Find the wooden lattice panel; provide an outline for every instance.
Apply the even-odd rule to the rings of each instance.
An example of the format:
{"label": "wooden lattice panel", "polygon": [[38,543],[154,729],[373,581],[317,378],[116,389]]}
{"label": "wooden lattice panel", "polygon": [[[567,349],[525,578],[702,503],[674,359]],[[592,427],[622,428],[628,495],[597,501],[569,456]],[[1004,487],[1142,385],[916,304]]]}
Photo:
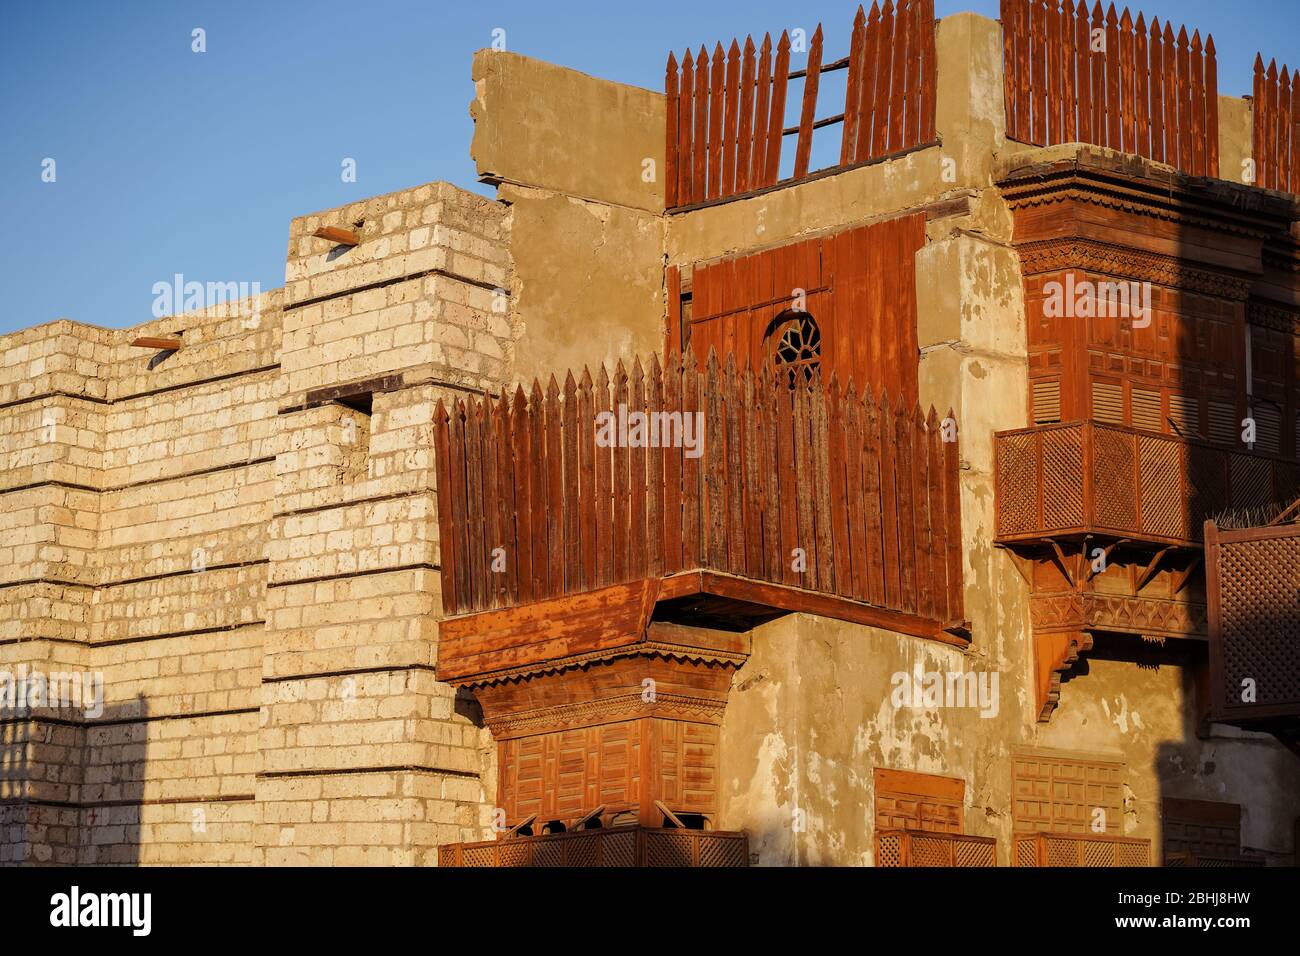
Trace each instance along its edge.
{"label": "wooden lattice panel", "polygon": [[1037,440],[1033,434],[1018,433],[1005,437],[998,445],[997,457],[998,479],[998,526],[1000,534],[1013,535],[1039,528],[1038,501],[1038,463]]}
{"label": "wooden lattice panel", "polygon": [[875,837],[877,867],[996,867],[996,841],[992,838],[911,830],[878,830]]}
{"label": "wooden lattice panel", "polygon": [[1150,841],[1144,839],[1095,835],[1086,836],[1057,833],[1037,833],[1030,836],[1018,837],[1015,842],[1014,860],[1015,866],[1083,868],[1144,867],[1150,865]]}
{"label": "wooden lattice panel", "polygon": [[876,768],[873,773],[875,792],[875,826],[882,830],[903,829],[958,834],[963,832],[964,781],[960,779],[912,772]]}
{"label": "wooden lattice panel", "polygon": [[902,851],[901,846],[903,838],[901,834],[880,834],[877,839],[876,866],[881,867],[902,867]]}
{"label": "wooden lattice panel", "polygon": [[[1210,525],[1206,532],[1207,585],[1210,621],[1210,658],[1212,678],[1211,715],[1217,719],[1238,721],[1300,714],[1300,525],[1218,532]],[[1249,681],[1253,683],[1254,701],[1243,700]]]}
{"label": "wooden lattice panel", "polygon": [[[1082,496],[1078,493],[1077,486],[1083,476],[1083,452],[1080,431],[1073,429],[1060,429],[1042,433],[1042,448],[1044,482],[1043,521],[1044,527],[1066,529],[1081,526],[1084,521]],[[1069,488],[1069,476],[1074,476],[1076,488]]]}
{"label": "wooden lattice panel", "polygon": [[1014,853],[1015,865],[1023,867],[1032,867],[1036,865],[1037,842],[1035,838],[1019,838],[1014,841]]}
{"label": "wooden lattice panel", "polygon": [[1118,431],[1099,429],[1093,432],[1094,454],[1092,477],[1095,489],[1094,502],[1096,522],[1100,527],[1121,530],[1134,528],[1136,524],[1135,497],[1134,436]]}
{"label": "wooden lattice panel", "polygon": [[1233,454],[1230,459],[1230,476],[1232,492],[1232,500],[1231,505],[1233,509],[1244,509],[1259,508],[1273,501],[1270,462],[1266,459],[1245,455]]}
{"label": "wooden lattice panel", "polygon": [[1138,440],[1141,507],[1143,530],[1149,533],[1171,537],[1183,537],[1187,535],[1185,498],[1182,492],[1182,476],[1181,459],[1184,446],[1164,438],[1140,436]]}
{"label": "wooden lattice panel", "polygon": [[1192,529],[1199,528],[1205,521],[1228,506],[1228,493],[1227,476],[1222,455],[1216,450],[1197,445],[1188,448],[1189,521]]}
{"label": "wooden lattice panel", "polygon": [[498,841],[446,845],[439,848],[439,865],[452,867],[613,867],[658,866],[739,867],[748,866],[748,842],[745,833],[733,832],[628,827],[612,829],[595,829]]}
{"label": "wooden lattice panel", "polygon": [[1070,754],[1046,752],[1025,752],[1016,755],[1013,761],[1013,811],[1014,829],[1018,832],[1044,832],[1074,834],[1093,834],[1093,809],[1100,808],[1105,814],[1105,833],[1119,835],[1122,817],[1122,785],[1125,768],[1121,762]]}
{"label": "wooden lattice panel", "polygon": [[661,832],[646,835],[646,865],[652,867],[683,867],[690,866],[691,860],[689,835],[681,832]]}

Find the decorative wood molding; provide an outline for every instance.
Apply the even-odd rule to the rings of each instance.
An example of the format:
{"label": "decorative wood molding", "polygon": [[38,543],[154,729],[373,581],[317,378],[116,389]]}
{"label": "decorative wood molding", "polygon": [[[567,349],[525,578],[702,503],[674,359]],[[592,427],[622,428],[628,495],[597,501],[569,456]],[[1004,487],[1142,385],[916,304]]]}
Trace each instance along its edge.
{"label": "decorative wood molding", "polygon": [[1092,649],[1093,641],[1092,635],[1083,631],[1052,633],[1040,633],[1036,631],[1033,636],[1036,684],[1036,700],[1039,722],[1047,722],[1059,703],[1062,676],[1076,663],[1081,655]]}
{"label": "decorative wood molding", "polygon": [[1206,609],[1204,604],[1123,595],[1073,591],[1050,594],[1037,594],[1031,597],[1030,606],[1031,623],[1035,634],[1059,633],[1082,629],[1114,631],[1145,636],[1204,638],[1207,633]]}
{"label": "decorative wood molding", "polygon": [[1149,281],[1155,284],[1238,301],[1247,300],[1254,281],[1253,277],[1189,266],[1179,258],[1085,238],[1051,239],[1028,242],[1016,247],[1021,259],[1022,273],[1027,276],[1073,269],[1103,274],[1133,281]]}
{"label": "decorative wood molding", "polygon": [[1248,323],[1293,335],[1300,336],[1300,310],[1281,306],[1268,305],[1258,301],[1250,301],[1246,307],[1246,318]]}
{"label": "decorative wood molding", "polygon": [[659,693],[652,702],[645,702],[640,693],[630,693],[608,698],[492,717],[485,716],[485,721],[495,740],[500,741],[540,733],[568,730],[642,717],[656,717],[696,723],[721,724],[726,704],[725,699]]}

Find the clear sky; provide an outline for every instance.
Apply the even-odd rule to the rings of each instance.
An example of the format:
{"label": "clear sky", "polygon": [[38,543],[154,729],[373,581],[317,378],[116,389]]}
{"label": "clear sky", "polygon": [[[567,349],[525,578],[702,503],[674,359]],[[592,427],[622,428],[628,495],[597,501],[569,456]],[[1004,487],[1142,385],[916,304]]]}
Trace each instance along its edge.
{"label": "clear sky", "polygon": [[[291,217],[436,179],[479,190],[470,156],[471,55],[504,29],[507,49],[629,84],[662,90],[666,53],[768,30],[825,25],[828,60],[846,54],[855,5],[847,0],[595,2],[320,0],[299,3],[243,0],[92,2],[0,0],[0,204],[6,220],[0,260],[0,333],[61,318],[119,328],[150,320],[154,284],[182,272],[187,280],[260,283],[263,290],[281,286]],[[1255,52],[1300,65],[1300,0],[1144,0],[1142,11],[1214,33],[1222,93],[1249,94]],[[937,16],[968,10],[996,18],[998,0],[937,0]],[[356,183],[341,181],[341,162],[356,159]],[[191,51],[194,28],[206,31],[206,53]],[[43,160],[55,159],[56,182],[42,182]]]}

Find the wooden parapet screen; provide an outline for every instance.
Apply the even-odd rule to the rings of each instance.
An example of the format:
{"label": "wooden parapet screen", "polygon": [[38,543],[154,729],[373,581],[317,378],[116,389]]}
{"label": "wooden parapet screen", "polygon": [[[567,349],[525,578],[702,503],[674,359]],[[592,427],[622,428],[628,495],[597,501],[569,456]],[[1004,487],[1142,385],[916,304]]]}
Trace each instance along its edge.
{"label": "wooden parapet screen", "polygon": [[700,569],[857,601],[946,626],[963,618],[956,423],[914,406],[900,408],[832,380],[828,383],[737,369],[733,357],[721,366],[713,352],[702,370],[691,351],[662,369],[656,356],[646,374],[638,360],[630,374],[620,364],[611,380],[603,367],[591,374],[517,389],[513,397],[458,400],[452,409],[438,406],[435,425],[444,607],[450,615],[502,608]]}
{"label": "wooden parapet screen", "polygon": [[1004,96],[1008,138],[1039,146],[1078,142],[1108,147],[1171,165],[1190,175],[1219,176],[1217,63],[1213,39],[1207,35],[1203,44],[1198,30],[1189,38],[1183,25],[1175,35],[1171,25],[1138,14],[1135,22],[1127,8],[1117,16],[1113,2],[1104,13],[1099,2],[1089,11],[1085,0],[1000,0],[1004,38]]}
{"label": "wooden parapet screen", "polygon": [[1151,865],[1151,841],[1147,839],[1102,835],[1085,835],[1058,833],[1035,833],[1031,834],[1016,834],[1013,839],[1012,862],[1014,866],[1031,867],[1105,868],[1112,867],[1145,867]]}
{"label": "wooden parapet screen", "polygon": [[891,830],[877,830],[875,836],[875,858],[877,867],[973,867],[990,868],[996,866],[996,840],[992,838],[919,830],[895,829]]}
{"label": "wooden parapet screen", "polygon": [[450,867],[696,867],[711,868],[748,866],[748,841],[744,832],[710,831],[640,827],[619,827],[580,831],[517,839],[444,845],[439,848],[439,866]]}
{"label": "wooden parapet screen", "polygon": [[1253,96],[1253,158],[1255,165],[1255,186],[1300,194],[1300,71],[1289,70],[1284,63],[1279,73],[1276,61],[1270,61],[1266,71],[1261,57],[1257,55],[1254,67]]}
{"label": "wooden parapet screen", "polygon": [[1300,488],[1300,465],[1279,457],[1238,451],[1196,440],[1092,421],[1043,425],[997,433],[995,443],[997,538],[1002,543],[1098,534],[1155,544],[1194,546],[1200,541],[1204,520],[1225,509],[1248,510],[1293,500]]}
{"label": "wooden parapet screen", "polygon": [[1206,589],[1209,615],[1210,689],[1210,715],[1213,720],[1249,725],[1259,722],[1300,717],[1300,590],[1300,525],[1290,524],[1234,530],[1218,529],[1213,521],[1205,524]]}
{"label": "wooden parapet screen", "polygon": [[[751,36],[741,45],[734,39],[726,51],[719,41],[711,53],[703,45],[695,55],[688,50],[680,62],[671,53],[667,63],[666,206],[670,209],[725,199],[808,177],[815,130],[842,124],[839,167],[852,166],[935,142],[936,79],[933,0],[889,0],[882,9],[874,1],[869,15],[859,6],[853,27],[848,57],[825,63],[821,25],[807,41],[807,50],[795,49],[787,32],[774,44],[767,34],[757,49]],[[847,68],[846,98],[842,112],[818,120],[816,113],[821,74]],[[786,128],[784,124],[791,80],[801,80],[798,126]],[[783,178],[780,173],[783,137],[797,136],[791,175]],[[790,71],[791,59],[807,53],[804,69]]]}

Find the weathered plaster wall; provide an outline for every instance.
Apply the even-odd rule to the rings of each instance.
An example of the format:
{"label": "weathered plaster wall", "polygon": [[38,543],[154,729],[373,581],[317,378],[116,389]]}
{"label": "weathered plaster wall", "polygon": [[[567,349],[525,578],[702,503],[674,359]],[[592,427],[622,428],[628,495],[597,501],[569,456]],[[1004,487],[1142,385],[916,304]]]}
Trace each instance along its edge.
{"label": "weathered plaster wall", "polygon": [[661,349],[663,338],[663,192],[665,100],[662,94],[607,81],[513,53],[481,51],[474,58],[475,99],[470,109],[476,125],[471,151],[482,179],[499,184],[498,198],[509,204],[510,249],[514,263],[511,311],[520,331],[516,373],[524,381],[599,362],[612,363]]}
{"label": "weathered plaster wall", "polygon": [[1248,168],[1246,161],[1253,156],[1253,104],[1249,98],[1220,95],[1218,99],[1219,119],[1219,150],[1220,178],[1236,182],[1245,182]]}

